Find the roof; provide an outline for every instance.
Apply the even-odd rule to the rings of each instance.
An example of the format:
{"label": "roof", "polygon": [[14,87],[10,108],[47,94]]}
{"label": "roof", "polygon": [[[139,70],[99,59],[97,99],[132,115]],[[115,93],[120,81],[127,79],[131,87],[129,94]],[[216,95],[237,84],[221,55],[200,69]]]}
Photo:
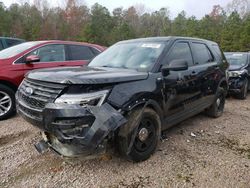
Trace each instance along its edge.
{"label": "roof", "polygon": [[59,40],[44,40],[42,41],[29,41],[32,42],[37,42],[41,44],[54,44],[52,43],[59,44],[69,44],[84,45],[94,47],[99,49],[102,50],[103,50],[107,48],[100,45],[90,43],[82,42],[67,41]]}
{"label": "roof", "polygon": [[216,42],[210,41],[205,39],[197,38],[189,37],[173,36],[166,36],[164,37],[152,37],[144,38],[132,39],[119,42],[117,43],[130,42],[162,42],[172,40],[172,41],[175,40],[180,39],[191,40],[204,41],[209,43],[213,43],[216,44]]}

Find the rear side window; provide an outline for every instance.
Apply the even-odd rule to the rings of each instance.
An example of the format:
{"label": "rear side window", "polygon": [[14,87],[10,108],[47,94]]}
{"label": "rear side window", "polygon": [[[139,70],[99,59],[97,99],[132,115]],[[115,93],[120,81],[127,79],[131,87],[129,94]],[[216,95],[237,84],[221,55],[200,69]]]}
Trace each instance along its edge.
{"label": "rear side window", "polygon": [[212,46],[216,53],[219,57],[220,60],[226,60],[225,56],[221,49],[220,48],[217,44],[216,44],[212,45]]}
{"label": "rear side window", "polygon": [[0,42],[0,50],[4,49],[3,48],[3,45],[1,41]]}
{"label": "rear side window", "polygon": [[192,43],[193,49],[195,60],[195,64],[205,64],[213,61],[213,57],[212,57],[211,53],[206,45],[202,43]]}
{"label": "rear side window", "polygon": [[101,53],[100,51],[94,48],[90,47],[89,47],[94,54],[97,55]]}
{"label": "rear side window", "polygon": [[168,61],[169,63],[173,60],[182,59],[187,61],[189,66],[192,66],[193,65],[193,61],[191,52],[189,44],[186,42],[179,42],[175,44],[170,53],[168,57]]}
{"label": "rear side window", "polygon": [[69,53],[69,60],[90,60],[94,58],[95,56],[94,52],[92,52],[90,48],[86,46],[76,45],[68,45]]}
{"label": "rear side window", "polygon": [[10,47],[18,44],[21,43],[19,40],[7,39],[6,38],[6,43],[8,47]]}

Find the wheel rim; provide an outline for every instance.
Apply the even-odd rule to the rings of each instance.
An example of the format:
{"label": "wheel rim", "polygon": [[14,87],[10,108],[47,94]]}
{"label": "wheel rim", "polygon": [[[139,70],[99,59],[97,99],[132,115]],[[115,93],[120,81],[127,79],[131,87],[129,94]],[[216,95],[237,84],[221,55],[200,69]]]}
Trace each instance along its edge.
{"label": "wheel rim", "polygon": [[6,114],[10,109],[12,105],[11,97],[6,93],[2,91],[0,91],[0,116],[2,116]]}
{"label": "wheel rim", "polygon": [[135,149],[139,152],[144,152],[148,150],[154,143],[154,141],[156,134],[156,127],[153,122],[149,119],[148,118],[144,118],[141,122],[138,129],[137,136],[136,136],[134,145]]}

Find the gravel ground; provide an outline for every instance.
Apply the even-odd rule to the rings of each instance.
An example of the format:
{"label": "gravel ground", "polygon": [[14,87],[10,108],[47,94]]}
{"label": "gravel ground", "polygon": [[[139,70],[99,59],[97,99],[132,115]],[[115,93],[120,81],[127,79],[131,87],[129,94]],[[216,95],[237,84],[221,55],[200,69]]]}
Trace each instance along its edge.
{"label": "gravel ground", "polygon": [[226,105],[224,115],[220,118],[214,120],[203,115],[199,115],[183,122],[167,131],[166,138],[160,144],[158,149],[154,155],[147,161],[135,164],[124,160],[116,156],[90,160],[73,160],[68,161],[61,158],[50,152],[41,155],[37,153],[33,146],[40,138],[39,131],[27,123],[18,116],[8,120],[0,122],[0,187],[250,187],[250,96],[248,99],[243,101],[229,98]]}

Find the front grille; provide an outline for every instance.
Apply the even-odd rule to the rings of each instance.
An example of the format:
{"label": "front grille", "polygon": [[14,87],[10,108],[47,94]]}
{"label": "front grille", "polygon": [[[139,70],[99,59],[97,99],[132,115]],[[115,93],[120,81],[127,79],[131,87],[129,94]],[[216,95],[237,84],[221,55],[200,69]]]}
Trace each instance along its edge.
{"label": "front grille", "polygon": [[[45,105],[48,103],[53,102],[56,98],[62,91],[65,87],[65,85],[58,84],[54,84],[36,81],[32,81],[27,79],[25,79],[19,88],[18,93],[18,100],[30,107],[33,108],[40,110],[44,109]],[[30,92],[26,92],[28,91],[27,88],[28,88]]]}
{"label": "front grille", "polygon": [[19,110],[23,112],[21,113],[24,113],[31,117],[36,119],[40,121],[42,121],[42,116],[41,112],[40,112],[33,110],[30,109],[26,107],[19,104]]}

